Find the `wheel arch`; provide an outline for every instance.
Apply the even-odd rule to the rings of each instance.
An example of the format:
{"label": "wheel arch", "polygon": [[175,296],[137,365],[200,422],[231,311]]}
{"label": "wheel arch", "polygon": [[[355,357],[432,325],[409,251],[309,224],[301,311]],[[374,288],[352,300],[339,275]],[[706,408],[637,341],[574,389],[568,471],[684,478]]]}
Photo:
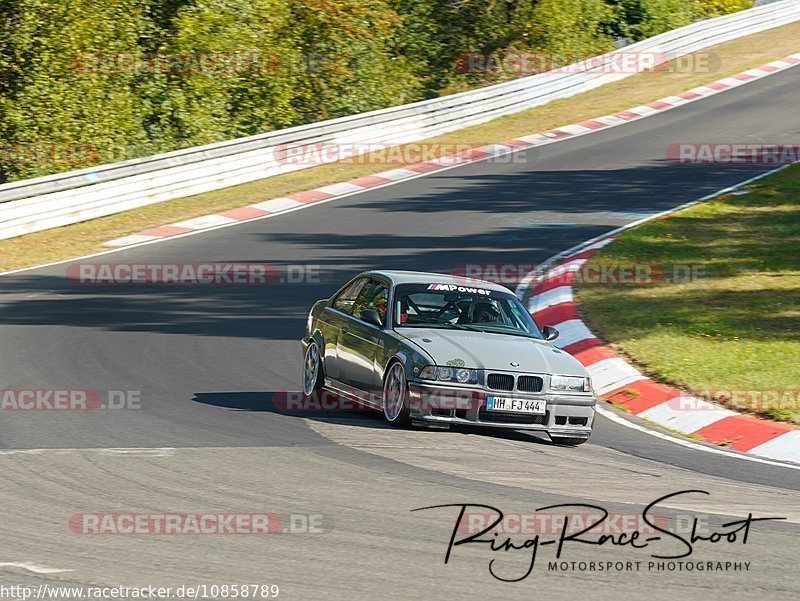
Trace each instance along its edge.
{"label": "wheel arch", "polygon": [[386,360],[385,364],[382,369],[381,382],[385,382],[386,375],[390,367],[395,363],[400,363],[405,371],[407,380],[414,376],[414,364],[415,366],[414,354],[402,348],[400,348]]}

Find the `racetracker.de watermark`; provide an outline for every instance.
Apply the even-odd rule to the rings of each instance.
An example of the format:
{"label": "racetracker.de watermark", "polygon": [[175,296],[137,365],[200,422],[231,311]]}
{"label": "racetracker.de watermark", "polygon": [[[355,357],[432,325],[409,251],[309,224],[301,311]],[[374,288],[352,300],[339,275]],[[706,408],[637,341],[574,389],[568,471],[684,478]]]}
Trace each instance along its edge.
{"label": "racetracker.de watermark", "polygon": [[127,391],[117,390],[101,391],[85,389],[0,389],[0,410],[7,411],[40,412],[111,410],[137,410],[142,409],[141,391]]}
{"label": "racetracker.de watermark", "polygon": [[[358,399],[345,397],[329,390],[320,390],[308,395],[298,390],[275,391],[272,396],[272,403],[275,410],[285,413],[314,413],[363,411],[368,407],[382,407],[385,394],[380,390],[359,393]],[[419,392],[413,391],[408,400],[408,408],[416,413],[426,413],[430,411],[476,410],[486,401],[486,393],[480,391],[460,390],[451,391]]]}
{"label": "racetracker.de watermark", "polygon": [[98,162],[101,156],[101,152],[98,146],[94,144],[86,144],[76,141],[72,142],[39,142],[17,143],[0,145],[0,163],[7,165],[26,166],[44,166],[67,165],[81,166]]}
{"label": "racetracker.de watermark", "polygon": [[196,74],[218,75],[227,74],[257,74],[273,72],[279,68],[281,59],[276,55],[262,52],[246,51],[232,52],[159,53],[89,52],[79,52],[73,56],[72,66],[75,71],[105,74],[125,74],[129,75],[152,74],[191,75]]}
{"label": "racetracker.de watermark", "polygon": [[409,165],[437,161],[445,166],[469,163],[479,159],[496,164],[527,164],[536,155],[534,150],[529,149],[524,153],[510,152],[510,148],[498,148],[497,152],[490,153],[473,145],[461,143],[407,143],[382,140],[337,144],[325,142],[301,145],[280,145],[275,148],[273,156],[278,163],[288,165],[309,166],[341,161],[350,164],[377,165]]}
{"label": "racetracker.de watermark", "polygon": [[115,512],[113,513],[76,513],[69,519],[69,528],[73,533],[83,535],[154,535],[158,536],[237,535],[306,534],[319,534],[330,531],[332,526],[323,514],[283,514],[261,512],[253,513],[225,512],[194,512],[190,513],[168,512]]}
{"label": "racetracker.de watermark", "polygon": [[316,284],[321,282],[321,266],[308,264],[296,265],[283,265],[264,263],[208,263],[82,263],[70,265],[67,270],[66,279],[73,283],[85,285],[123,285],[134,284],[191,285],[262,285],[285,284]]}
{"label": "racetracker.de watermark", "polygon": [[[538,512],[504,513],[501,521],[492,528],[491,532],[504,536],[519,535],[555,535],[580,533],[590,527],[593,534],[608,535],[629,534],[636,531],[646,534],[654,534],[658,532],[656,527],[665,528],[669,525],[666,515],[648,514],[647,519],[640,513],[610,513],[606,516],[599,512],[581,512],[552,513]],[[458,531],[464,533],[481,533],[498,518],[496,513],[466,512],[459,523]]]}
{"label": "racetracker.de watermark", "polygon": [[702,411],[719,411],[718,404],[741,411],[762,412],[771,410],[794,411],[800,411],[800,389],[719,389],[713,390],[705,389],[695,393],[675,397],[667,401],[666,405],[672,410],[693,412]]}
{"label": "racetracker.de watermark", "polygon": [[651,510],[645,515],[640,512],[614,512],[588,509],[582,511],[552,512],[546,511],[518,512],[504,512],[499,521],[497,512],[465,511],[458,524],[456,531],[463,534],[494,533],[504,537],[535,536],[549,537],[553,536],[587,534],[592,536],[613,537],[617,540],[622,540],[637,531],[642,538],[668,532],[683,536],[710,538],[714,542],[724,539],[731,541],[737,538],[735,534],[725,535],[715,534],[719,518],[705,513],[676,513],[671,515]]}
{"label": "racetracker.de watermark", "polygon": [[711,73],[719,69],[721,59],[714,53],[698,53],[670,60],[665,54],[656,52],[631,52],[621,51],[599,56],[576,53],[552,53],[525,51],[502,51],[500,52],[470,52],[459,55],[456,62],[456,69],[462,73],[485,74],[502,74],[520,76],[525,76],[548,72],[555,74],[584,74],[589,75],[612,74],[633,74],[655,70],[663,70],[679,73]]}
{"label": "racetracker.de watermark", "polygon": [[800,144],[742,143],[675,143],[669,145],[666,152],[666,159],[674,163],[710,165],[729,164],[784,165],[795,163],[800,159]]}
{"label": "racetracker.de watermark", "polygon": [[647,285],[667,283],[685,283],[697,281],[707,277],[707,266],[703,264],[667,264],[636,262],[626,263],[592,262],[576,265],[572,268],[553,273],[532,263],[470,263],[457,265],[452,271],[452,275],[470,280],[484,280],[504,285],[516,284],[527,278],[538,278],[548,276],[548,282],[558,285],[600,284],[615,285]]}

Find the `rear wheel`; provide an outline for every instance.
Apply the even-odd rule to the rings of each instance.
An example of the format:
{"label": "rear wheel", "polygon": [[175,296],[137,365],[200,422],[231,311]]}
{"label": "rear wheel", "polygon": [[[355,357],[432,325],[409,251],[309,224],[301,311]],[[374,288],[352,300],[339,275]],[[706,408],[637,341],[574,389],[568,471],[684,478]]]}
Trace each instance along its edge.
{"label": "rear wheel", "polygon": [[323,369],[319,349],[315,342],[311,342],[307,347],[304,358],[303,379],[303,391],[306,396],[310,396],[316,393],[322,389],[324,381]]}
{"label": "rear wheel", "polygon": [[407,425],[409,422],[408,397],[408,384],[403,366],[398,362],[391,364],[384,378],[383,396],[382,403],[384,415],[387,421],[393,425]]}

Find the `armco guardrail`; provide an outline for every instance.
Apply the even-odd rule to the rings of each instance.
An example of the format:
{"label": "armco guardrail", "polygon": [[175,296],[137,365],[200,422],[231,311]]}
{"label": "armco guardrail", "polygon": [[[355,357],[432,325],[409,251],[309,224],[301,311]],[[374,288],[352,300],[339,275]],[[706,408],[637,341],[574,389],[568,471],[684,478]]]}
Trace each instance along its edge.
{"label": "armco guardrail", "polygon": [[727,41],[800,20],[800,0],[784,0],[767,5],[692,24],[631,45],[598,58],[588,70],[580,71],[567,68],[534,75],[468,92],[214,144],[82,170],[0,185],[0,240],[112,214],[147,205],[244,183],[299,169],[305,166],[280,160],[280,153],[289,148],[317,145],[398,144],[415,141],[483,122],[566,97],[630,76],[633,72],[616,72],[611,68],[621,53],[649,53],[663,62]]}

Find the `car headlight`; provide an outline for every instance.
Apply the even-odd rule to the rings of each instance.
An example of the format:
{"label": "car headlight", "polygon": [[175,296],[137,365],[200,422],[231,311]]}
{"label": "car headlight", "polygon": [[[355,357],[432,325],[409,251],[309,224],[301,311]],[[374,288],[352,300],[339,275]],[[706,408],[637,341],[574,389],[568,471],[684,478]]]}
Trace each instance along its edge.
{"label": "car headlight", "polygon": [[475,381],[477,381],[477,375],[475,374],[475,370],[463,369],[465,368],[460,368],[456,370],[456,380],[461,383],[468,383],[472,381],[474,376]]}
{"label": "car headlight", "polygon": [[590,392],[591,390],[590,378],[586,377],[554,375],[550,377],[550,389],[555,390],[575,392]]}
{"label": "car headlight", "polygon": [[477,370],[473,369],[458,368],[454,368],[446,366],[428,366],[423,368],[419,375],[421,379],[442,381],[453,382],[457,382],[463,384],[477,384]]}

